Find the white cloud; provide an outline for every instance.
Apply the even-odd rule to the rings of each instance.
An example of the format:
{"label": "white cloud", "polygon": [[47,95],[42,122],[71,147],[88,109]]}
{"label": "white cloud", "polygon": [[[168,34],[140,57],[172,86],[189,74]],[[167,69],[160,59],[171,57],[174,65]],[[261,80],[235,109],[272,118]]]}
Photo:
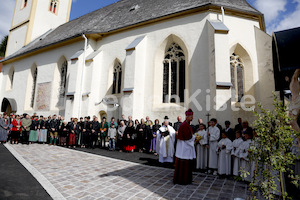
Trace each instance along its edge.
{"label": "white cloud", "polygon": [[0,27],[0,41],[6,35],[8,35],[11,25],[13,13],[14,12],[15,0],[5,0],[5,4],[4,2],[1,3],[0,10],[0,20],[1,18]]}
{"label": "white cloud", "polygon": [[280,12],[284,12],[286,10],[285,8],[286,4],[287,6],[288,0],[256,0],[255,5],[255,6],[259,11],[263,13],[266,21],[266,24],[268,24],[274,21],[279,16]]}
{"label": "white cloud", "polygon": [[300,27],[300,0],[294,0],[293,2],[297,4],[294,11],[284,16],[282,20],[277,24],[274,27],[274,31],[278,31],[292,28],[299,27]]}

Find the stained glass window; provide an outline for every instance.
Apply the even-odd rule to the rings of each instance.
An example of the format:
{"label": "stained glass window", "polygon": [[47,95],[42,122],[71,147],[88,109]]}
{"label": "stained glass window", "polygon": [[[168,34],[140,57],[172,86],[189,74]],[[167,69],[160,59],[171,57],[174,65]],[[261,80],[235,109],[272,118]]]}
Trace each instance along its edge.
{"label": "stained glass window", "polygon": [[244,95],[244,66],[240,57],[234,53],[233,53],[230,58],[231,76],[231,82],[233,86],[232,89],[232,100],[240,102],[242,98]]}
{"label": "stained glass window", "polygon": [[122,68],[120,63],[117,63],[114,68],[113,77],[113,81],[112,94],[121,93],[122,77]]}
{"label": "stained glass window", "polygon": [[180,100],[180,102],[184,102],[185,77],[185,57],[184,53],[182,49],[178,44],[174,43],[172,43],[165,54],[165,58],[163,64],[163,103],[176,102],[176,99],[170,96],[178,96]]}
{"label": "stained glass window", "polygon": [[15,73],[14,68],[11,74],[11,88],[13,88],[14,74]]}
{"label": "stained glass window", "polygon": [[7,89],[12,89],[13,88],[14,74],[15,72],[14,67],[11,67],[9,71],[8,78]]}
{"label": "stained glass window", "polygon": [[33,72],[32,74],[33,82],[32,90],[31,101],[31,105],[29,105],[33,108],[34,107],[35,95],[36,88],[37,76],[38,71],[37,67],[36,67]]}
{"label": "stained glass window", "polygon": [[68,64],[66,60],[65,63],[64,61],[60,69],[60,90],[59,90],[60,92],[59,93],[60,97],[64,97],[66,92],[66,88],[67,76],[67,70]]}
{"label": "stained glass window", "polygon": [[57,8],[59,1],[57,0],[50,0],[50,4],[49,11],[55,13],[56,13]]}

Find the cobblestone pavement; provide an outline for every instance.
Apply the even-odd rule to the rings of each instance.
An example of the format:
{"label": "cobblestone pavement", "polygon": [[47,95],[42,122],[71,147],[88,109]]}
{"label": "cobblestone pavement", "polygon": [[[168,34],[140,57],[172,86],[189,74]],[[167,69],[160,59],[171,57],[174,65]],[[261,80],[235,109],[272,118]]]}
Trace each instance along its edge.
{"label": "cobblestone pavement", "polygon": [[[247,195],[247,185],[244,183],[226,179],[220,179],[219,177],[200,173],[193,173],[193,184],[185,186],[172,184],[172,179],[174,170],[170,169],[148,166],[125,161],[118,160],[60,147],[36,144],[28,145],[12,145],[6,144],[6,147],[17,157],[18,156],[25,160],[28,164],[27,168],[37,170],[41,175],[42,179],[49,182],[48,185],[55,188],[59,195],[51,195],[55,199],[66,199],[71,200],[75,199],[90,200],[99,199],[103,200],[108,199],[114,199],[118,200],[127,199],[137,200],[142,199],[150,200],[163,199],[220,199],[224,200],[237,198],[237,197],[246,199]],[[48,189],[44,188],[50,193]]]}

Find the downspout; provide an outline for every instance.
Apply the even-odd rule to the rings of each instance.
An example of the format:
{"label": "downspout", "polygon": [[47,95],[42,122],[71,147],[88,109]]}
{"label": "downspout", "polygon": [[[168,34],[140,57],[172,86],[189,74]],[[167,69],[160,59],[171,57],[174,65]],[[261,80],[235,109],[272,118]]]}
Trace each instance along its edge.
{"label": "downspout", "polygon": [[221,7],[222,15],[222,21],[224,24],[224,15],[225,15],[223,6]]}
{"label": "downspout", "polygon": [[84,48],[83,57],[82,69],[81,74],[81,80],[80,84],[81,82],[80,91],[79,102],[79,106],[78,117],[81,117],[82,107],[82,101],[83,87],[84,83],[83,85],[84,81],[83,83],[84,79],[85,65],[85,54],[87,47],[87,40],[88,40],[86,36],[84,35],[86,34],[82,34],[82,36],[85,40]]}

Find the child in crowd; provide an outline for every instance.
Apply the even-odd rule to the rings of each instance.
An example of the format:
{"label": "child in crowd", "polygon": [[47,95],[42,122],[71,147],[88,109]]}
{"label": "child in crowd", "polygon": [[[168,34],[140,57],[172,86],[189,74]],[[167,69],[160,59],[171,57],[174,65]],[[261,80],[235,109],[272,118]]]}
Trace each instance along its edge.
{"label": "child in crowd", "polygon": [[224,131],[222,133],[222,138],[218,143],[217,151],[218,155],[218,174],[221,175],[230,175],[231,173],[231,152],[233,147],[232,146],[232,142],[228,137],[228,133]]}
{"label": "child in crowd", "polygon": [[[218,145],[218,140],[220,136],[220,130],[216,125],[217,121],[214,117],[210,122],[210,127],[208,128],[209,146],[209,166],[210,170],[213,170],[213,175],[217,175],[218,162],[218,158],[216,150]],[[211,171],[208,172],[211,173]]]}
{"label": "child in crowd", "polygon": [[[241,144],[239,148],[240,165],[240,169],[250,173],[251,172],[249,159],[248,156],[251,140],[251,136],[247,130],[244,134],[243,139],[244,140]],[[251,175],[246,175],[245,180],[246,181],[251,181]]]}
{"label": "child in crowd", "polygon": [[110,152],[111,150],[115,150],[115,142],[117,131],[115,127],[115,125],[116,124],[112,123],[111,122],[110,127],[108,130],[109,147]]}
{"label": "child in crowd", "polygon": [[241,130],[237,130],[236,133],[236,138],[233,142],[233,148],[231,153],[233,161],[233,175],[235,176],[239,176],[240,162],[239,153],[241,144],[243,143],[243,140],[241,136]]}
{"label": "child in crowd", "polygon": [[196,163],[196,169],[200,169],[203,170],[207,168],[207,133],[205,129],[204,129],[205,127],[203,123],[199,124],[199,131],[195,133],[196,139],[196,150],[197,154]]}

